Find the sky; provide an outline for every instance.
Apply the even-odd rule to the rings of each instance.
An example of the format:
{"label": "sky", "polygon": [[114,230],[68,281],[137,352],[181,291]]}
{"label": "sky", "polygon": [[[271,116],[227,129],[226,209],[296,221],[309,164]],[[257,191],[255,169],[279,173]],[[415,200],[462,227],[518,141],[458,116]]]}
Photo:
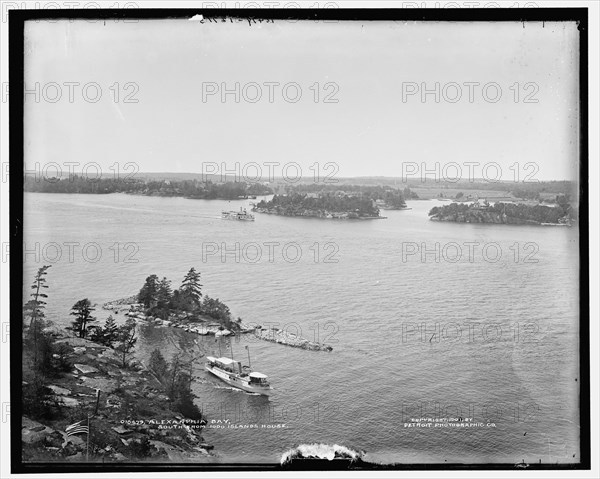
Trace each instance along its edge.
{"label": "sky", "polygon": [[[579,59],[577,26],[571,22],[497,22],[345,22],[279,21],[250,26],[245,22],[212,23],[184,20],[141,20],[134,23],[67,21],[26,23],[25,86],[30,93],[25,95],[25,163],[28,170],[58,162],[66,172],[70,162],[100,165],[104,178],[117,171],[217,173],[227,169],[251,178],[259,165],[262,180],[270,172],[278,176],[292,163],[299,165],[302,176],[333,174],[340,177],[367,176],[423,177],[425,170],[434,171],[443,179],[475,177],[507,180],[522,179],[555,180],[576,178],[579,152]],[[295,166],[286,172],[292,177],[299,171]]]}

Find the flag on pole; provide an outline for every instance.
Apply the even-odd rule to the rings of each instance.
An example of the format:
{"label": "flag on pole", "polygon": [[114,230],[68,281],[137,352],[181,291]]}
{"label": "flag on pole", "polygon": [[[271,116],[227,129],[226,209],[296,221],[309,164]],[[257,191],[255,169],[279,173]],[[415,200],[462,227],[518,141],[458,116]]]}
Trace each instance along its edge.
{"label": "flag on pole", "polygon": [[89,427],[86,425],[82,425],[83,420],[66,427],[65,432],[67,433],[67,437],[68,436],[85,433],[83,434],[89,434]]}

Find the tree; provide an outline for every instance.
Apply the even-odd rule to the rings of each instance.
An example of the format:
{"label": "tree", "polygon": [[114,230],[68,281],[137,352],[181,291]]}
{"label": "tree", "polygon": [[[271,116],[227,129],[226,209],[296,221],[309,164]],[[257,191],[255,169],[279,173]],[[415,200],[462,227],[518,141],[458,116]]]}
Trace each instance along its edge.
{"label": "tree", "polygon": [[122,367],[127,367],[128,363],[127,358],[132,354],[132,351],[137,341],[135,320],[129,318],[124,325],[118,328],[118,337],[115,349],[120,355],[122,362]]}
{"label": "tree", "polygon": [[570,195],[568,194],[561,194],[556,196],[555,201],[565,212],[569,210],[570,208]]}
{"label": "tree", "polygon": [[228,306],[226,305],[218,299],[214,299],[209,297],[210,296],[205,296],[202,306],[202,312],[207,315],[219,321],[223,325],[227,327],[231,327],[231,314]]}
{"label": "tree", "polygon": [[24,306],[24,311],[30,318],[30,329],[37,318],[42,319],[45,317],[44,310],[46,303],[42,298],[48,298],[47,294],[43,293],[43,290],[48,288],[45,277],[46,274],[51,265],[46,265],[39,268],[31,288],[35,291],[30,295],[33,299],[29,300]]}
{"label": "tree", "polygon": [[29,337],[32,341],[32,346],[34,354],[34,363],[37,367],[39,358],[38,351],[38,338],[43,334],[43,330],[46,325],[44,321],[45,315],[44,311],[46,302],[43,300],[49,296],[42,291],[48,288],[45,277],[51,265],[45,265],[38,269],[31,288],[34,292],[29,296],[33,297],[23,306],[24,315],[30,317],[29,330]]}
{"label": "tree", "polygon": [[47,386],[45,379],[41,376],[36,375],[32,381],[23,384],[22,401],[23,414],[33,419],[54,419],[60,415],[60,407],[54,394]]}
{"label": "tree", "polygon": [[112,315],[110,315],[105,322],[104,327],[98,327],[92,326],[88,329],[91,330],[90,336],[90,340],[102,344],[111,348],[113,347],[119,336],[118,327]]}
{"label": "tree", "polygon": [[188,309],[194,310],[200,306],[202,295],[201,290],[202,284],[200,284],[200,273],[198,272],[192,267],[186,275],[181,286],[179,295],[182,300],[187,303]]}
{"label": "tree", "polygon": [[457,199],[461,199],[464,195],[464,193],[462,192],[458,192],[460,193],[457,193],[455,198]]}
{"label": "tree", "polygon": [[107,319],[103,328],[103,343],[107,346],[112,348],[114,343],[118,340],[118,327],[111,314]]}
{"label": "tree", "polygon": [[75,316],[75,320],[72,322],[72,326],[66,329],[72,330],[74,334],[81,338],[86,338],[89,323],[96,321],[96,318],[91,315],[94,310],[89,299],[85,298],[77,302],[72,308],[70,315]]}
{"label": "tree", "polygon": [[158,277],[154,274],[148,277],[147,276],[145,283],[138,294],[138,301],[144,304],[145,308],[150,308],[157,300],[157,296],[159,285]]}
{"label": "tree", "polygon": [[169,314],[169,309],[172,298],[171,281],[164,277],[158,284],[156,297],[157,303],[156,307],[157,315],[163,319],[167,319]]}
{"label": "tree", "polygon": [[151,354],[149,362],[148,367],[156,376],[160,382],[164,381],[167,375],[168,371],[168,364],[161,352],[156,348]]}
{"label": "tree", "polygon": [[138,439],[131,440],[129,444],[129,450],[131,454],[135,457],[140,458],[145,458],[151,456],[153,451],[156,449],[149,440],[147,436],[143,436],[142,438]]}
{"label": "tree", "polygon": [[[175,409],[186,417],[194,419],[201,419],[202,415],[200,410],[194,403],[195,396],[191,388],[194,375],[194,364],[204,355],[198,343],[182,337],[177,345],[171,338],[172,344],[179,350],[173,356],[164,380],[169,398]],[[193,351],[197,348],[198,352]]]}
{"label": "tree", "polygon": [[24,385],[22,398],[24,410],[30,411],[31,415],[37,417],[44,417],[53,414],[58,407],[52,399],[50,390],[46,388],[48,378],[55,377],[73,368],[68,358],[73,349],[63,343],[57,343],[55,334],[47,328],[51,323],[45,320],[44,308],[46,304],[44,298],[49,297],[43,291],[48,287],[44,277],[50,266],[44,266],[37,271],[32,287],[34,291],[31,295],[32,299],[24,305],[24,314],[30,318],[27,334],[23,336],[23,374],[27,381]]}

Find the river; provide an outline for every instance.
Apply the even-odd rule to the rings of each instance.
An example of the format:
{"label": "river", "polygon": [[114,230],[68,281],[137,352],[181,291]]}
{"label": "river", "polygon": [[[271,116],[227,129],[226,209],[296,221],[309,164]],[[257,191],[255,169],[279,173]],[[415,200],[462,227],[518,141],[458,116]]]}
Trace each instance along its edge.
{"label": "river", "polygon": [[[25,193],[25,295],[38,267],[49,263],[47,317],[58,324],[68,324],[71,305],[85,297],[98,304],[97,316],[104,319],[100,304],[137,293],[148,275],[170,278],[176,288],[192,265],[202,273],[203,292],[226,302],[235,317],[300,333],[308,339],[325,341],[334,347],[331,353],[307,351],[243,337],[217,343],[213,337],[200,338],[207,354],[232,354],[247,363],[248,345],[253,368],[268,375],[275,390],[272,398],[250,395],[227,387],[198,367],[194,391],[209,420],[220,420],[223,428],[206,429],[204,436],[215,448],[218,460],[233,462],[275,462],[285,450],[303,443],[335,443],[367,451],[367,458],[384,462],[579,462],[579,375],[578,228],[429,222],[427,212],[437,201],[410,201],[411,210],[381,212],[388,219],[363,221],[339,221],[256,214],[256,222],[221,221],[220,210],[249,207],[248,201],[195,200],[124,195],[74,195]],[[137,349],[142,361],[157,347],[168,357],[172,350],[168,336],[186,333],[168,328],[141,328]],[[446,418],[472,422],[471,427],[451,426],[434,420]],[[229,424],[257,427],[230,428]]]}

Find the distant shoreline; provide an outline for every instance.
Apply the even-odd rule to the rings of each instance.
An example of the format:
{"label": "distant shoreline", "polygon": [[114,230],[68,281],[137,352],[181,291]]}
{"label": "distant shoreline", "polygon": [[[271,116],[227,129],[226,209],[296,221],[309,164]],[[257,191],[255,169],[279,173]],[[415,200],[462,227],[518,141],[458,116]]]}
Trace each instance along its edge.
{"label": "distant shoreline", "polygon": [[482,204],[478,202],[470,204],[460,204],[455,202],[447,205],[433,207],[429,213],[430,221],[487,224],[502,224],[544,226],[572,226],[572,222],[577,221],[569,204],[558,204],[554,206],[505,203],[499,202],[492,205],[486,202]]}

